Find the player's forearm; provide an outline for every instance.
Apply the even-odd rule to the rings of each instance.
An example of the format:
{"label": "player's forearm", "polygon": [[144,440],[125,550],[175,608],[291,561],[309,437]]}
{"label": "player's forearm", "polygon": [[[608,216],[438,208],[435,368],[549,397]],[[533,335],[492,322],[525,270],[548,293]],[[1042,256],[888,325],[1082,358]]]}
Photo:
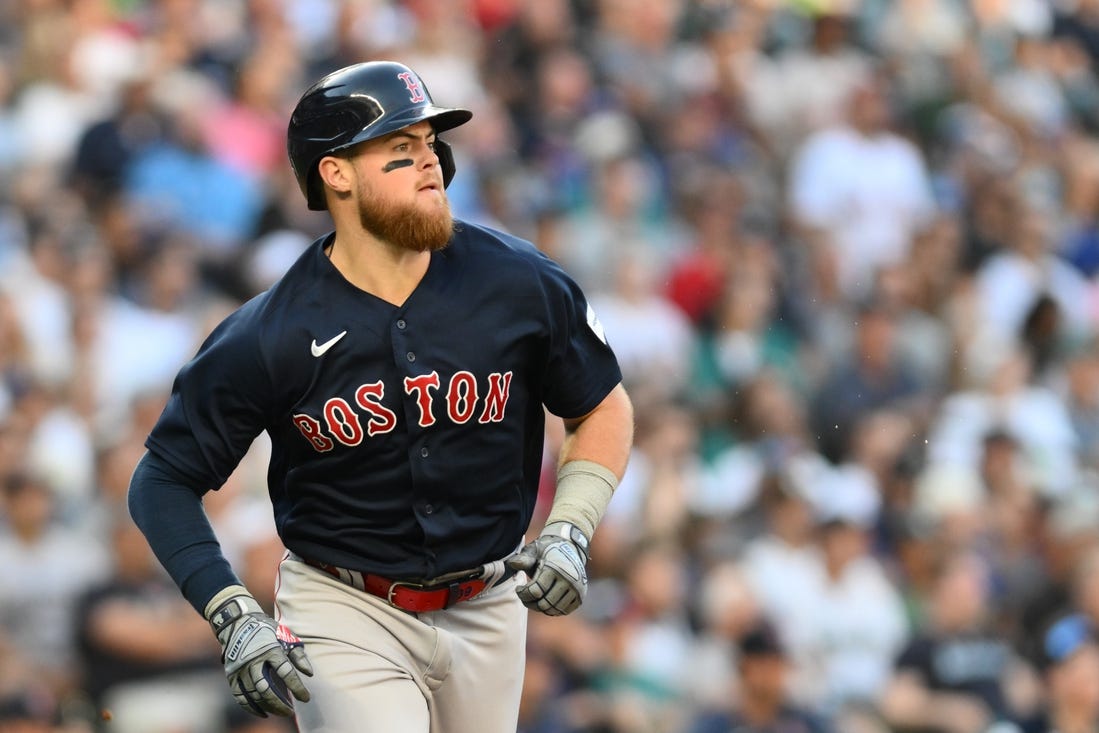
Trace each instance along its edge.
{"label": "player's forearm", "polygon": [[623,386],[619,383],[592,412],[582,418],[565,420],[566,435],[561,451],[559,464],[581,460],[591,461],[607,468],[620,480],[623,476],[630,453],[633,437],[633,410],[631,402]]}
{"label": "player's forearm", "polygon": [[214,594],[226,586],[240,583],[224,556],[198,496],[173,476],[168,466],[151,454],[146,454],[137,465],[129,486],[128,503],[131,516],[144,534],[155,555],[179,587],[187,600],[200,614]]}
{"label": "player's forearm", "polygon": [[576,525],[590,540],[625,469],[632,442],[633,422],[632,407],[624,389],[619,385],[593,412],[578,420],[566,421],[567,436],[562,449],[555,496],[546,524],[565,522]]}

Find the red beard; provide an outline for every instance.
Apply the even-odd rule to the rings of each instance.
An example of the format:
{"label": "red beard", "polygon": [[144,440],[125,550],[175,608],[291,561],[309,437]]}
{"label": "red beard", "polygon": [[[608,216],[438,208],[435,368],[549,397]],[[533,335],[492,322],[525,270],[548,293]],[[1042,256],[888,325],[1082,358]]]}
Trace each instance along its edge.
{"label": "red beard", "polygon": [[385,206],[377,202],[375,198],[368,195],[360,197],[360,220],[363,227],[382,240],[416,252],[436,251],[446,247],[453,233],[453,219],[447,201],[443,198],[443,205],[434,213],[425,213],[415,205]]}

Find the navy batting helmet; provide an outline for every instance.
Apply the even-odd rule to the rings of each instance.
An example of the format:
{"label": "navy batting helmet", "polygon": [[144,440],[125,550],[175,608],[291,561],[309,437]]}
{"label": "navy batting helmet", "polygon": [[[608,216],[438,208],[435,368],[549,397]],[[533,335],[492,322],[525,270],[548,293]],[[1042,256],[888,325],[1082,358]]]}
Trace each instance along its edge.
{"label": "navy batting helmet", "polygon": [[[437,133],[456,127],[472,118],[470,110],[436,107],[426,87],[415,72],[401,64],[385,60],[355,64],[328,74],[303,93],[292,114],[287,131],[287,147],[291,165],[310,209],[323,210],[327,208],[317,170],[317,163],[325,156],[359,143],[385,135],[418,122],[429,120]],[[437,138],[435,146],[446,187],[454,176],[455,166],[449,146]]]}

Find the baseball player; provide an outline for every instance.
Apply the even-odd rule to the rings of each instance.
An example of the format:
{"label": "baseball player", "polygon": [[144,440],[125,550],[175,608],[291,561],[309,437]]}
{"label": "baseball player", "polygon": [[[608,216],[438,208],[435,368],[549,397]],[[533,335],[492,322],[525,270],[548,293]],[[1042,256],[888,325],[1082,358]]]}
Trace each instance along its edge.
{"label": "baseball player", "polygon": [[[576,282],[528,242],[451,217],[445,191],[456,170],[450,148],[436,135],[469,121],[471,111],[437,107],[417,73],[396,62],[369,62],[337,70],[307,89],[294,110],[288,128],[289,159],[310,209],[330,211],[335,230],[317,240],[275,285],[223,320],[180,373],[132,478],[129,501],[132,516],[188,601],[207,618],[223,648],[224,669],[237,702],[255,715],[294,715],[302,732],[502,733],[517,728],[528,607],[553,616],[574,611],[585,598],[588,543],[623,472],[632,440],[632,410],[614,354]],[[202,509],[201,496],[224,483],[261,430],[273,441],[268,483],[278,533],[288,551],[279,567],[274,618],[268,616],[232,571]],[[525,544],[542,462],[545,409],[562,418],[567,429],[551,511],[540,535]]]}

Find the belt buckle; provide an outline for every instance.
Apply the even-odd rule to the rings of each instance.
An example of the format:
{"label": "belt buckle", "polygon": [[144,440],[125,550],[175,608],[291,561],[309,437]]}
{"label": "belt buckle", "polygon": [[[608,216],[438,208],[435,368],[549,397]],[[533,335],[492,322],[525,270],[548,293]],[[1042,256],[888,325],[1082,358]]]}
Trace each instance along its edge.
{"label": "belt buckle", "polygon": [[425,586],[421,583],[410,581],[393,581],[388,588],[385,599],[390,605],[400,608],[394,601],[394,593],[401,587],[417,590],[422,590]]}

